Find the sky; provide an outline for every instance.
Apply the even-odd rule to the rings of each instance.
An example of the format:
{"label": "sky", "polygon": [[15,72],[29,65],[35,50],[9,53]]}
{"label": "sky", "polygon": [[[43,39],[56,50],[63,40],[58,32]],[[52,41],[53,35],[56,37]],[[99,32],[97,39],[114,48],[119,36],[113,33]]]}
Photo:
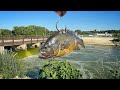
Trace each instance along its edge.
{"label": "sky", "polygon": [[[67,13],[63,16],[58,24],[58,28],[60,29],[64,29],[66,25],[67,27],[67,29],[74,30],[78,29],[82,31],[86,31],[95,30],[120,30],[120,11],[67,11]],[[26,26],[33,25],[46,27],[48,29],[53,31],[56,30],[56,23],[59,19],[59,15],[53,11],[0,11],[0,28],[8,29],[12,30],[14,26]]]}

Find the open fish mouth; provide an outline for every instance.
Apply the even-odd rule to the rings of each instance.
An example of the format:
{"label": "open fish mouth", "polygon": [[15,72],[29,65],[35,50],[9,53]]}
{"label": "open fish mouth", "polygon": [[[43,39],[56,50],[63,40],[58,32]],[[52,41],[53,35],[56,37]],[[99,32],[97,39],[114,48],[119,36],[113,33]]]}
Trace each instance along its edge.
{"label": "open fish mouth", "polygon": [[41,56],[39,56],[39,58],[43,59],[47,59],[51,57]]}
{"label": "open fish mouth", "polygon": [[44,55],[40,55],[39,58],[44,59],[46,59],[54,57],[56,55],[49,55],[51,56],[46,55],[48,56]]}

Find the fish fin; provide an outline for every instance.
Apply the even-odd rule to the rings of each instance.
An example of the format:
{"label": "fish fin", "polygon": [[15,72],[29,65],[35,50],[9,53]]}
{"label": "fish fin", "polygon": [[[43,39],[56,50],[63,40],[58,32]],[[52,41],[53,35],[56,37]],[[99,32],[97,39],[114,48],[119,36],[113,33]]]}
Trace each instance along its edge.
{"label": "fish fin", "polygon": [[81,39],[79,39],[78,42],[78,44],[85,48],[84,41]]}

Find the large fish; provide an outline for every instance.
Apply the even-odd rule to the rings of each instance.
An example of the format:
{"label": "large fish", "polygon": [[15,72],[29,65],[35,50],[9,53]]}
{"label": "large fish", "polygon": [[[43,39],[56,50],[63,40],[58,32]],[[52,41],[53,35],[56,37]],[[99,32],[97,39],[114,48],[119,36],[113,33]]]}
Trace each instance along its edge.
{"label": "large fish", "polygon": [[45,59],[46,59],[54,57],[59,57],[67,54],[74,50],[78,50],[76,49],[80,48],[80,45],[85,48],[83,40],[74,33],[76,32],[71,31],[64,29],[66,30],[60,30],[55,33],[49,37],[46,41],[42,46],[40,49],[41,56],[38,57]]}

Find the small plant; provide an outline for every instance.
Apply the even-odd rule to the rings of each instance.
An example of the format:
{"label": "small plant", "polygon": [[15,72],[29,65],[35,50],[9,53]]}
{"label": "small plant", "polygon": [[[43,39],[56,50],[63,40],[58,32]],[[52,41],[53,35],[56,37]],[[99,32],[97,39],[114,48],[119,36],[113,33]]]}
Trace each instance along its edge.
{"label": "small plant", "polygon": [[79,70],[78,70],[74,67],[68,62],[65,61],[65,60],[61,62],[54,59],[52,59],[50,60],[45,62],[45,63],[42,67],[39,72],[40,76],[39,79],[77,79],[82,78],[82,75],[81,75]]}
{"label": "small plant", "polygon": [[0,79],[2,79],[2,75],[0,75]]}
{"label": "small plant", "polygon": [[25,72],[24,67],[25,63],[24,63],[20,60],[13,56],[15,55],[12,53],[6,53],[4,54],[0,54],[0,74],[4,80],[5,79],[14,78],[15,76],[19,76],[20,77],[24,75],[24,70]]}

